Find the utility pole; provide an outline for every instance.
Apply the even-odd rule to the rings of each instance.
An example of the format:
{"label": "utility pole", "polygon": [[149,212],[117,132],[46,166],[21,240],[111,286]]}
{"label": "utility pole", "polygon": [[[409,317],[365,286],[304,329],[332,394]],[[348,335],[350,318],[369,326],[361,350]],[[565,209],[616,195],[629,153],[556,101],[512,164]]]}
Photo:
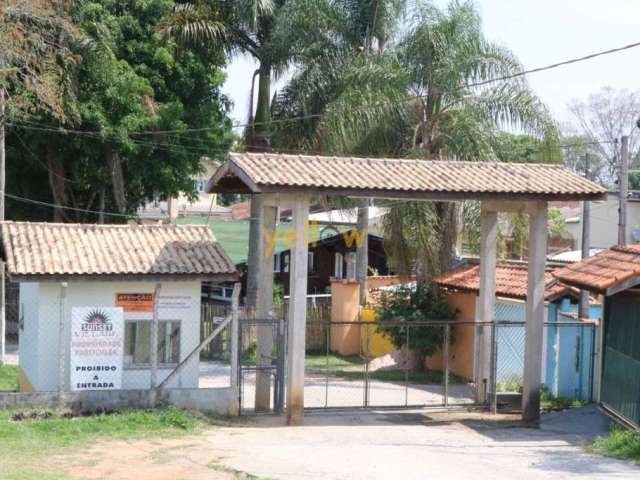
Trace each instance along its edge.
{"label": "utility pole", "polygon": [[[584,200],[583,205],[582,223],[581,256],[583,260],[590,255],[590,201]],[[587,290],[581,290],[580,293],[579,309],[578,314],[579,319],[589,318],[590,314],[589,293]],[[585,177],[589,180],[591,179],[590,168],[590,160],[589,153],[585,153]]]}
{"label": "utility pole", "polygon": [[620,245],[626,245],[627,217],[628,187],[628,179],[629,149],[628,144],[629,140],[628,136],[622,136],[621,149],[621,157],[619,173],[619,208],[618,243]]}

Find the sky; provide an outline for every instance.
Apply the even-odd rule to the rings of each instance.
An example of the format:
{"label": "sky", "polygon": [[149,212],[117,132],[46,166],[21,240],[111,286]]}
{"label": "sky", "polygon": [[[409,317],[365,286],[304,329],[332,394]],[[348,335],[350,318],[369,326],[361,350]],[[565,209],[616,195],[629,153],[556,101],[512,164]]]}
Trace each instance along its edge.
{"label": "sky", "polygon": [[[538,67],[612,48],[640,41],[640,0],[475,0],[483,20],[483,29],[488,39],[511,49],[527,69]],[[640,47],[631,50],[528,76],[530,84],[559,122],[568,122],[572,119],[565,106],[573,99],[585,100],[591,94],[606,86],[640,91]],[[235,122],[244,122],[247,118],[249,88],[255,65],[249,57],[237,57],[227,68],[228,77],[223,90],[234,102],[232,117]],[[447,4],[448,0],[435,0],[436,5],[443,6]],[[276,87],[286,81],[286,76]]]}

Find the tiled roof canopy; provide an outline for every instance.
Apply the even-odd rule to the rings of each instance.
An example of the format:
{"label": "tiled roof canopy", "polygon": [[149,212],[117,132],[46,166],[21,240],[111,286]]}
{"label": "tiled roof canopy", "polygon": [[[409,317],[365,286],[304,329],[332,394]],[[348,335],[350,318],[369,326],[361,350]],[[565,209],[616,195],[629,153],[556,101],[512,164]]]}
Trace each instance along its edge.
{"label": "tiled roof canopy", "polygon": [[640,245],[632,245],[628,246],[617,246],[601,252],[594,256],[588,257],[580,262],[569,265],[553,274],[557,278],[567,284],[601,293],[612,294],[640,283]]}
{"label": "tiled roof canopy", "polygon": [[[518,299],[526,299],[527,295],[528,270],[527,266],[499,264],[496,267],[496,296]],[[480,287],[480,265],[467,265],[439,277],[434,281],[441,286],[462,291],[478,292]],[[571,288],[556,281],[553,276],[551,270],[546,270],[545,275],[545,300],[551,301],[568,294],[576,293]]]}
{"label": "tiled roof canopy", "polygon": [[434,161],[403,159],[358,158],[252,153],[231,153],[225,163],[216,172],[207,185],[207,192],[257,193],[280,192],[296,192],[359,196],[443,200],[474,199],[541,200],[598,199],[606,197],[606,190],[558,165],[482,162]]}
{"label": "tiled roof canopy", "polygon": [[235,278],[235,267],[207,226],[186,225],[182,226],[157,225],[151,226],[3,222],[1,227],[3,251],[10,277],[13,281],[28,280],[36,281],[62,277],[69,280],[100,276],[101,280],[117,279],[122,280],[144,279],[153,276],[189,279],[230,280]]}

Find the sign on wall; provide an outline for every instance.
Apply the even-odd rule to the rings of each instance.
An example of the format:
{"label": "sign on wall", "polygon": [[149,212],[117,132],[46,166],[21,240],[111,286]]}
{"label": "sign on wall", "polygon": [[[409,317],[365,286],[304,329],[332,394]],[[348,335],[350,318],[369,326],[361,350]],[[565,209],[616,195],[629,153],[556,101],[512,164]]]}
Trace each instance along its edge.
{"label": "sign on wall", "polygon": [[101,390],[120,389],[122,385],[122,374],[124,331],[123,309],[118,307],[72,307],[70,363],[71,390]]}
{"label": "sign on wall", "polygon": [[153,293],[116,293],[116,306],[121,307],[126,312],[153,312],[154,304]]}

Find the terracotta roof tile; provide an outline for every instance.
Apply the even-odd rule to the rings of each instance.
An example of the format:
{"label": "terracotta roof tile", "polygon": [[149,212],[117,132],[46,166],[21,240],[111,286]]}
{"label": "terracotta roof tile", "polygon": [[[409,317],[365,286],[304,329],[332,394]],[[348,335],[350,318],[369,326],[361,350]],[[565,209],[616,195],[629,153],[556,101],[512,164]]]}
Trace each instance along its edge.
{"label": "terracotta roof tile", "polygon": [[599,292],[605,292],[609,288],[620,284],[632,278],[640,276],[640,245],[630,245],[628,246],[617,246],[602,251],[596,255],[586,258],[580,262],[569,265],[558,271],[554,272],[555,277],[563,282],[577,287]]}
{"label": "terracotta roof tile", "polygon": [[163,275],[168,274],[198,276],[210,278],[220,275],[226,276],[235,274],[235,267],[206,225],[147,225],[143,226],[12,222],[2,222],[2,244],[10,276],[84,275]]}
{"label": "terracotta roof tile", "polygon": [[564,167],[556,165],[488,162],[434,161],[407,159],[361,158],[293,155],[259,153],[230,153],[226,163],[214,174],[207,187],[209,191],[254,191],[259,192],[288,190],[319,191],[327,190],[366,191],[369,195],[400,192],[417,196],[446,197],[467,195],[471,197],[506,196],[515,200],[520,196],[545,198],[549,200],[567,198],[602,198],[606,193],[605,189],[573,173]]}
{"label": "terracotta roof tile", "polygon": [[[496,295],[501,297],[521,299],[526,299],[527,293],[528,269],[526,265],[520,265],[498,264],[496,268]],[[478,292],[480,287],[480,265],[466,265],[437,278],[434,282],[441,286],[458,290]],[[545,275],[545,282],[547,286],[545,292],[545,300],[552,300],[568,293],[574,293],[568,286],[555,281],[551,270],[546,270]]]}

